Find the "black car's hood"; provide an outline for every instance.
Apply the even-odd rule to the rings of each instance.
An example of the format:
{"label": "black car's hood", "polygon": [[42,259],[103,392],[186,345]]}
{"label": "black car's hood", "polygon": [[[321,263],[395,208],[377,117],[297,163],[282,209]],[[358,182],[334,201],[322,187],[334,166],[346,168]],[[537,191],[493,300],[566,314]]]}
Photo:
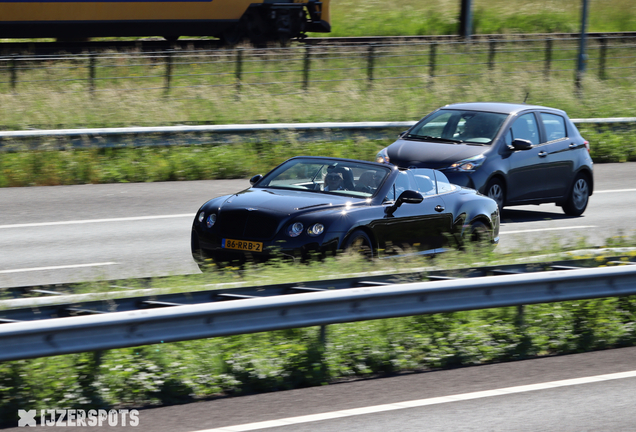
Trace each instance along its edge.
{"label": "black car's hood", "polygon": [[426,141],[422,141],[404,140],[400,139],[392,144],[387,149],[388,155],[392,164],[406,168],[412,166],[432,168],[444,168],[454,163],[483,153],[489,149],[489,146],[479,146],[463,144],[445,143],[441,143]]}
{"label": "black car's hood", "polygon": [[364,201],[362,199],[328,194],[316,192],[276,189],[270,188],[251,188],[228,197],[221,205],[221,209],[243,209],[266,210],[284,214],[290,214],[305,211],[311,211],[331,209]]}

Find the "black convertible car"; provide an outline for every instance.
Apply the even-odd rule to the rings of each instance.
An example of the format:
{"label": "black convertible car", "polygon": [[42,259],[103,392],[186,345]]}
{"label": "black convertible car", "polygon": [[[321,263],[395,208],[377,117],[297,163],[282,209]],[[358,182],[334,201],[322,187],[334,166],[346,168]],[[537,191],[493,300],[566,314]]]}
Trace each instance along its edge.
{"label": "black convertible car", "polygon": [[408,250],[419,253],[436,253],[449,246],[461,246],[467,238],[498,244],[499,216],[496,202],[472,190],[451,184],[442,172],[429,169],[402,169],[384,164],[345,159],[303,156],[289,159],[264,176],[256,175],[250,181],[253,186],[238,193],[211,199],[198,210],[193,223],[191,238],[191,247],[194,259],[200,264],[209,257],[217,262],[243,261],[250,258],[258,261],[275,255],[306,258],[315,253],[323,255],[351,248],[374,257],[382,250]]}

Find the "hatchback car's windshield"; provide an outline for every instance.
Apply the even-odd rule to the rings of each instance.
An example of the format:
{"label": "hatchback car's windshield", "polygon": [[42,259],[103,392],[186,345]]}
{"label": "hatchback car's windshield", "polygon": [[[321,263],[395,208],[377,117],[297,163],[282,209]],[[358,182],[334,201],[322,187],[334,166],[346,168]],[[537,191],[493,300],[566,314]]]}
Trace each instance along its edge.
{"label": "hatchback car's windshield", "polygon": [[432,140],[453,143],[464,143],[482,145],[490,145],[508,114],[474,111],[454,110],[448,109],[438,111],[425,118],[408,131],[404,138],[416,140]]}
{"label": "hatchback car's windshield", "polygon": [[262,187],[305,190],[320,193],[330,193],[341,194],[365,198],[373,196],[390,172],[390,168],[351,161],[344,161],[324,159],[291,159],[268,174],[254,187]]}

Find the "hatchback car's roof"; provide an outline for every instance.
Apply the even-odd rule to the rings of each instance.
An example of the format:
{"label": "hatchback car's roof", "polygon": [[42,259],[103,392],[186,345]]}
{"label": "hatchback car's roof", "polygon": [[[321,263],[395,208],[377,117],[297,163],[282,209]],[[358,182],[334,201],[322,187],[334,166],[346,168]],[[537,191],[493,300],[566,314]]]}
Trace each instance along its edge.
{"label": "hatchback car's roof", "polygon": [[555,111],[565,113],[561,110],[542,106],[513,103],[493,102],[472,102],[470,103],[458,103],[446,105],[442,109],[452,108],[453,109],[483,111],[507,114],[511,114],[530,109],[537,109]]}

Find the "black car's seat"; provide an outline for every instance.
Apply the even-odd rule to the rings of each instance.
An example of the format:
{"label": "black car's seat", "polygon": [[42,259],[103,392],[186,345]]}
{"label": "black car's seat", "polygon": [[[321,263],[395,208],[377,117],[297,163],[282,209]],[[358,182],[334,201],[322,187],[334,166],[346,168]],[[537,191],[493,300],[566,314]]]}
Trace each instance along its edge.
{"label": "black car's seat", "polygon": [[333,172],[338,172],[342,173],[343,177],[343,185],[344,189],[349,190],[353,190],[355,189],[353,172],[350,168],[341,166],[334,169]]}

